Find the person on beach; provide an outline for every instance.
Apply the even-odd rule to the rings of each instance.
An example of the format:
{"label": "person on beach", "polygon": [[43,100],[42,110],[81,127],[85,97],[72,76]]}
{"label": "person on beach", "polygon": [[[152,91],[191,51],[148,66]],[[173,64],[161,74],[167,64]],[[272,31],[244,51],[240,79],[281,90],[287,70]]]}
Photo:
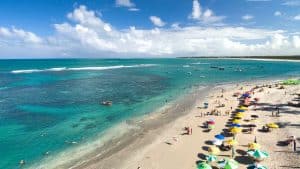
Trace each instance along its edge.
{"label": "person on beach", "polygon": [[297,148],[296,145],[296,139],[293,140],[294,151],[295,153]]}

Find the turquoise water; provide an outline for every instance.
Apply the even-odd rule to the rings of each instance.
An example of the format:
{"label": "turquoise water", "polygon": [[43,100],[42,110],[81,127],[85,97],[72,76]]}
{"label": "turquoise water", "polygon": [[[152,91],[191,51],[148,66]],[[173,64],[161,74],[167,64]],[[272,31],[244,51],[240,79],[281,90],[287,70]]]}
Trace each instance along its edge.
{"label": "turquoise water", "polygon": [[[87,142],[100,133],[119,123],[131,118],[144,115],[162,106],[165,102],[174,99],[195,85],[209,85],[220,83],[253,80],[258,80],[266,78],[279,78],[300,75],[300,63],[288,62],[256,61],[216,59],[97,59],[72,59],[66,60],[58,59],[56,60],[0,60],[0,154],[1,158],[0,165],[1,169],[19,168],[19,161],[23,158],[26,162],[26,167],[39,162],[47,156],[53,156],[69,148],[78,146]],[[113,106],[108,107],[98,104],[104,100],[113,100]],[[211,66],[225,67],[223,71]],[[69,144],[74,141],[78,144]]]}

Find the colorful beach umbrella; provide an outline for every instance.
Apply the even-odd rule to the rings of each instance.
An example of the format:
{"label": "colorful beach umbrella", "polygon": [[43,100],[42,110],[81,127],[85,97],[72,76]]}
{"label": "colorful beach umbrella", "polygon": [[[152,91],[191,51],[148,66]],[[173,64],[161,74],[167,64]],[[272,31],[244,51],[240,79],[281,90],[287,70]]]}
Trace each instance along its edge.
{"label": "colorful beach umbrella", "polygon": [[225,169],[238,169],[238,162],[232,159],[226,159],[219,161],[218,164],[219,167]]}
{"label": "colorful beach umbrella", "polygon": [[239,109],[242,110],[248,110],[248,108],[244,106],[240,106]]}
{"label": "colorful beach umbrella", "polygon": [[197,165],[197,169],[212,169],[212,167],[208,164],[206,162],[202,162]]}
{"label": "colorful beach umbrella", "polygon": [[230,140],[226,140],[225,143],[231,146],[234,146],[238,144],[238,142],[234,139],[228,139]]}
{"label": "colorful beach umbrella", "polygon": [[213,121],[208,121],[207,124],[210,124],[214,125],[216,123]]}
{"label": "colorful beach umbrella", "polygon": [[279,128],[279,126],[277,124],[273,123],[270,123],[266,124],[267,127],[272,128]]}
{"label": "colorful beach umbrella", "polygon": [[238,119],[234,119],[232,122],[232,123],[237,124],[241,122],[242,121]]}
{"label": "colorful beach umbrella", "polygon": [[214,155],[207,155],[206,158],[207,162],[212,162],[217,161],[217,157]]}
{"label": "colorful beach umbrella", "polygon": [[256,150],[261,148],[260,144],[256,143],[249,143],[248,145],[248,149],[251,150]]}
{"label": "colorful beach umbrella", "polygon": [[215,127],[215,125],[211,124],[209,124],[208,127],[208,129],[214,129]]}
{"label": "colorful beach umbrella", "polygon": [[247,166],[247,169],[268,169],[268,168],[262,165],[258,164],[251,164]]}
{"label": "colorful beach umbrella", "polygon": [[237,112],[245,112],[245,110],[239,109],[237,109]]}
{"label": "colorful beach umbrella", "polygon": [[217,145],[218,146],[222,145],[223,141],[223,140],[222,140],[217,139],[213,140],[213,145]]}
{"label": "colorful beach umbrella", "polygon": [[239,114],[238,114],[233,117],[235,118],[243,118],[243,115]]}
{"label": "colorful beach umbrella", "polygon": [[208,151],[209,151],[210,154],[214,155],[218,155],[220,152],[219,148],[214,146],[213,147],[209,147]]}
{"label": "colorful beach umbrella", "polygon": [[215,134],[215,138],[220,140],[224,140],[225,139],[224,135],[220,134],[216,135]]}
{"label": "colorful beach umbrella", "polygon": [[259,150],[249,150],[251,151],[247,151],[247,154],[257,160],[262,160],[269,157],[269,154],[267,152]]}
{"label": "colorful beach umbrella", "polygon": [[240,133],[242,130],[242,129],[238,127],[234,127],[230,129],[230,132],[234,134]]}
{"label": "colorful beach umbrella", "polygon": [[230,124],[230,127],[241,127],[241,125],[240,124],[232,123],[234,124]]}

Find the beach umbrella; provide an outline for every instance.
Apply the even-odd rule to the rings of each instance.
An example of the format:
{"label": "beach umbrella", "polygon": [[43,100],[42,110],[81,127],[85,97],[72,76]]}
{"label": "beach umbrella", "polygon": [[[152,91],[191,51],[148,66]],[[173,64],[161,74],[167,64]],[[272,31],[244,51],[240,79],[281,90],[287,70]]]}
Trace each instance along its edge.
{"label": "beach umbrella", "polygon": [[241,96],[245,98],[250,97],[250,95],[251,94],[246,93]]}
{"label": "beach umbrella", "polygon": [[242,130],[243,129],[236,127],[234,127],[230,129],[230,132],[234,134],[240,133]]}
{"label": "beach umbrella", "polygon": [[208,127],[208,129],[214,129],[215,127],[215,125],[209,124]]}
{"label": "beach umbrella", "polygon": [[249,108],[245,106],[240,106],[239,109],[242,110],[247,110]]}
{"label": "beach umbrella", "polygon": [[213,141],[213,145],[217,145],[218,146],[222,145],[223,141],[223,140],[216,139]]}
{"label": "beach umbrella", "polygon": [[201,162],[203,163],[200,163],[197,165],[197,169],[212,169],[212,167],[208,164],[205,162]]}
{"label": "beach umbrella", "polygon": [[262,160],[269,157],[269,154],[267,152],[259,150],[251,150],[247,151],[247,154],[253,158],[257,160]]}
{"label": "beach umbrella", "polygon": [[256,143],[249,143],[248,145],[248,149],[251,150],[255,150],[260,149],[261,145],[260,147],[260,144]]}
{"label": "beach umbrella", "polygon": [[247,166],[247,169],[268,169],[268,168],[262,165],[258,164],[254,164],[256,163],[252,164],[251,164]]}
{"label": "beach umbrella", "polygon": [[219,167],[225,169],[238,169],[238,162],[232,159],[226,159],[219,161],[218,164]]}
{"label": "beach umbrella", "polygon": [[218,155],[220,152],[219,148],[214,146],[213,147],[209,147],[208,151],[209,151],[210,154],[214,155]]}
{"label": "beach umbrella", "polygon": [[216,135],[215,134],[215,138],[220,140],[224,140],[225,139],[224,135],[220,134]]}
{"label": "beach umbrella", "polygon": [[207,124],[210,124],[214,125],[216,123],[213,121],[208,121]]}
{"label": "beach umbrella", "polygon": [[238,114],[233,117],[235,118],[243,118],[243,115],[242,114]]}
{"label": "beach umbrella", "polygon": [[270,123],[266,124],[267,127],[272,128],[279,128],[279,126],[277,124],[273,123]]}
{"label": "beach umbrella", "polygon": [[242,112],[238,112],[238,113],[235,114],[238,115],[244,116],[245,114]]}
{"label": "beach umbrella", "polygon": [[230,127],[241,127],[241,125],[236,123],[232,123],[234,124],[230,124]]}
{"label": "beach umbrella", "polygon": [[214,155],[207,155],[206,158],[207,162],[212,162],[217,161],[217,157]]}
{"label": "beach umbrella", "polygon": [[245,112],[245,110],[239,109],[237,109],[237,112]]}
{"label": "beach umbrella", "polygon": [[237,124],[241,122],[242,121],[238,119],[234,119],[232,122],[232,123]]}
{"label": "beach umbrella", "polygon": [[237,145],[239,143],[234,139],[228,139],[230,140],[226,140],[225,143],[231,146]]}

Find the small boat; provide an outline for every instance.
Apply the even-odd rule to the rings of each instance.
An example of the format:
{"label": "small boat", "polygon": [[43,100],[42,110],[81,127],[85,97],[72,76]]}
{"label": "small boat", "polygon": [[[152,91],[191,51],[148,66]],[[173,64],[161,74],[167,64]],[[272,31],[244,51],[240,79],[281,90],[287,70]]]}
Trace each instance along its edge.
{"label": "small boat", "polygon": [[212,66],[209,68],[219,68],[216,66]]}
{"label": "small boat", "polygon": [[225,70],[225,68],[223,67],[219,67],[219,70]]}
{"label": "small boat", "polygon": [[101,104],[107,106],[111,106],[112,105],[112,101],[102,101]]}

